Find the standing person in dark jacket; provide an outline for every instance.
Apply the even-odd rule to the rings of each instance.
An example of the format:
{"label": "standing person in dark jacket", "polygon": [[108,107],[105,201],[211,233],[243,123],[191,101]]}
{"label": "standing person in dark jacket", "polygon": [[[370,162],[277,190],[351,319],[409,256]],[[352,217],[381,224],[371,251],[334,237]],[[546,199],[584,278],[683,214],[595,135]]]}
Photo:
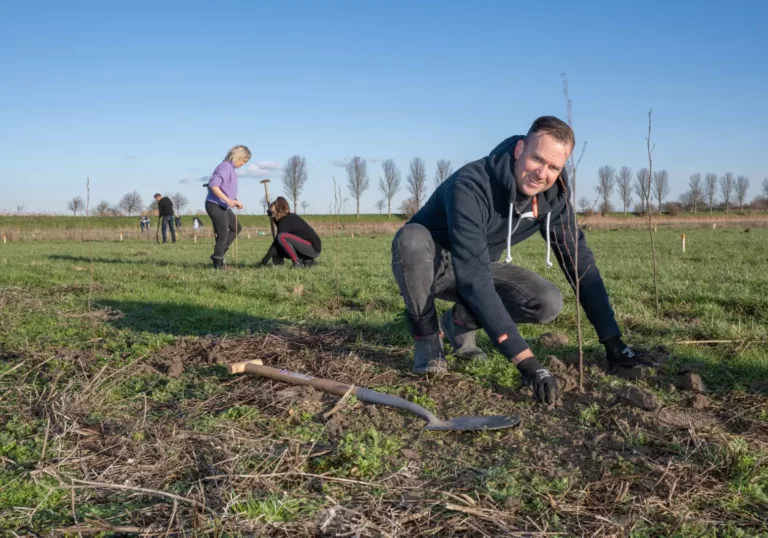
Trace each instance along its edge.
{"label": "standing person in dark jacket", "polygon": [[158,204],[159,217],[162,223],[162,235],[163,243],[167,243],[167,229],[169,226],[173,243],[176,243],[176,234],[174,224],[174,217],[173,204],[169,197],[164,197],[157,192],[154,197]]}
{"label": "standing person in dark jacket", "polygon": [[206,211],[211,218],[214,231],[215,241],[214,252],[211,257],[214,269],[220,269],[224,264],[224,255],[243,227],[238,222],[232,208],[242,209],[243,205],[237,199],[238,184],[236,170],[248,162],[251,156],[251,152],[246,146],[238,145],[229,150],[223,162],[216,167],[207,185],[208,193],[205,203]]}
{"label": "standing person in dark jacket", "polygon": [[293,262],[292,269],[313,266],[321,251],[321,241],[316,233],[300,216],[290,212],[289,202],[283,197],[278,197],[269,207],[267,213],[277,226],[277,234],[268,252],[259,265],[265,265],[271,261],[276,264],[282,264],[284,259],[289,259]]}
{"label": "standing person in dark jacket", "polygon": [[[483,327],[499,351],[517,366],[525,383],[541,403],[554,404],[558,392],[556,380],[537,360],[518,331],[515,323],[547,323],[555,319],[562,307],[562,295],[555,285],[537,274],[512,264],[511,247],[539,231],[547,243],[547,267],[551,266],[552,250],[569,283],[579,283],[581,305],[605,347],[609,362],[614,365],[635,366],[646,359],[624,343],[602,279],[581,230],[572,233],[574,212],[566,200],[569,194],[565,165],[576,143],[571,127],[555,117],[547,116],[536,119],[525,136],[514,136],[504,141],[486,157],[463,166],[439,186],[427,202],[396,234],[392,246],[392,269],[406,305],[407,318],[415,343],[413,372],[421,374],[446,372],[447,368],[440,333],[440,324],[458,357],[485,359],[485,354],[475,343],[475,330]],[[438,320],[434,304],[435,297],[454,302],[455,306]],[[576,251],[574,237],[578,242],[579,279],[575,277],[573,261]],[[506,246],[504,263],[497,261]]]}

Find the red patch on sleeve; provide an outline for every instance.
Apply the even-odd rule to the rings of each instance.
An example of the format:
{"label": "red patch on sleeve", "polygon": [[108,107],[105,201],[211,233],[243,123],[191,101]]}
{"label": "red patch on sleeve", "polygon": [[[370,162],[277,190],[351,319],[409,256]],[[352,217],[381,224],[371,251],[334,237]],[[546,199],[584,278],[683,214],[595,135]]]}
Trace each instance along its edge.
{"label": "red patch on sleeve", "polygon": [[505,333],[498,338],[498,343],[502,343],[508,339],[508,335]]}

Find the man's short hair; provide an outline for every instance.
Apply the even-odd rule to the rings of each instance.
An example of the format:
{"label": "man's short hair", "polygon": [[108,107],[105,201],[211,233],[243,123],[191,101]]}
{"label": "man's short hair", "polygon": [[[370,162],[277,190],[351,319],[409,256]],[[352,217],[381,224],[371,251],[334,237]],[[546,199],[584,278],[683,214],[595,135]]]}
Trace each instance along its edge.
{"label": "man's short hair", "polygon": [[153,197],[154,198],[158,198],[158,197],[162,198],[162,195],[160,193],[156,193]]}
{"label": "man's short hair", "polygon": [[569,125],[556,117],[552,116],[543,116],[536,119],[531,126],[526,135],[527,138],[536,133],[543,133],[548,134],[557,140],[570,146],[572,151],[575,147],[575,137],[573,131]]}

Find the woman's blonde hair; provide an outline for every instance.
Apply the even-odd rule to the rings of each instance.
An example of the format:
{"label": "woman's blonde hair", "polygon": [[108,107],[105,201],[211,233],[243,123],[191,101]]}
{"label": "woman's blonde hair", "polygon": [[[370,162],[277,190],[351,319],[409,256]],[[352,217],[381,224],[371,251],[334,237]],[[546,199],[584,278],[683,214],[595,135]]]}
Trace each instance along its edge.
{"label": "woman's blonde hair", "polygon": [[250,160],[251,156],[251,152],[246,146],[242,145],[238,145],[231,148],[228,152],[224,160],[233,163],[237,160],[246,161]]}
{"label": "woman's blonde hair", "polygon": [[288,202],[283,196],[278,196],[275,201],[270,204],[270,210],[272,214],[272,218],[276,221],[282,220],[281,219],[290,213],[290,207]]}

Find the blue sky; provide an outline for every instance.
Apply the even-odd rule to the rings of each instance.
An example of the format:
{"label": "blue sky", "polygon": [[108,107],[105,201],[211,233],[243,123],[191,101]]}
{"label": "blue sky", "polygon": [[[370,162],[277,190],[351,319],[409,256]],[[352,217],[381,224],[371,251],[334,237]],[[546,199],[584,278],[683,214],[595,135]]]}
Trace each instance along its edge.
{"label": "blue sky", "polygon": [[[394,158],[405,178],[412,157],[424,158],[431,181],[437,159],[450,159],[454,168],[481,157],[507,136],[524,133],[534,118],[547,114],[566,117],[560,73],[567,73],[578,145],[589,142],[578,173],[579,193],[592,199],[600,165],[647,167],[646,142],[648,109],[653,109],[654,167],[669,170],[673,198],[684,191],[691,173],[744,174],[751,178],[750,200],[768,173],[768,32],[768,2],[580,2],[425,1],[199,2],[44,2],[4,0],[0,8],[0,209],[65,213],[67,200],[85,193],[85,179],[90,176],[92,204],[104,199],[114,204],[125,193],[136,189],[148,203],[153,192],[182,192],[191,200],[190,209],[203,209],[204,192],[198,179],[212,172],[231,145],[246,144],[267,171],[253,170],[241,180],[240,198],[248,212],[260,212],[261,176],[272,176],[272,196],[282,192],[279,167],[294,153],[307,157],[310,179],[303,195],[311,213],[327,213],[332,199],[332,176],[342,187],[348,213],[355,208],[342,163],[356,154],[368,160],[371,188],[362,195],[362,211],[374,212],[382,159]],[[407,196],[403,189],[395,198],[396,207]]]}

